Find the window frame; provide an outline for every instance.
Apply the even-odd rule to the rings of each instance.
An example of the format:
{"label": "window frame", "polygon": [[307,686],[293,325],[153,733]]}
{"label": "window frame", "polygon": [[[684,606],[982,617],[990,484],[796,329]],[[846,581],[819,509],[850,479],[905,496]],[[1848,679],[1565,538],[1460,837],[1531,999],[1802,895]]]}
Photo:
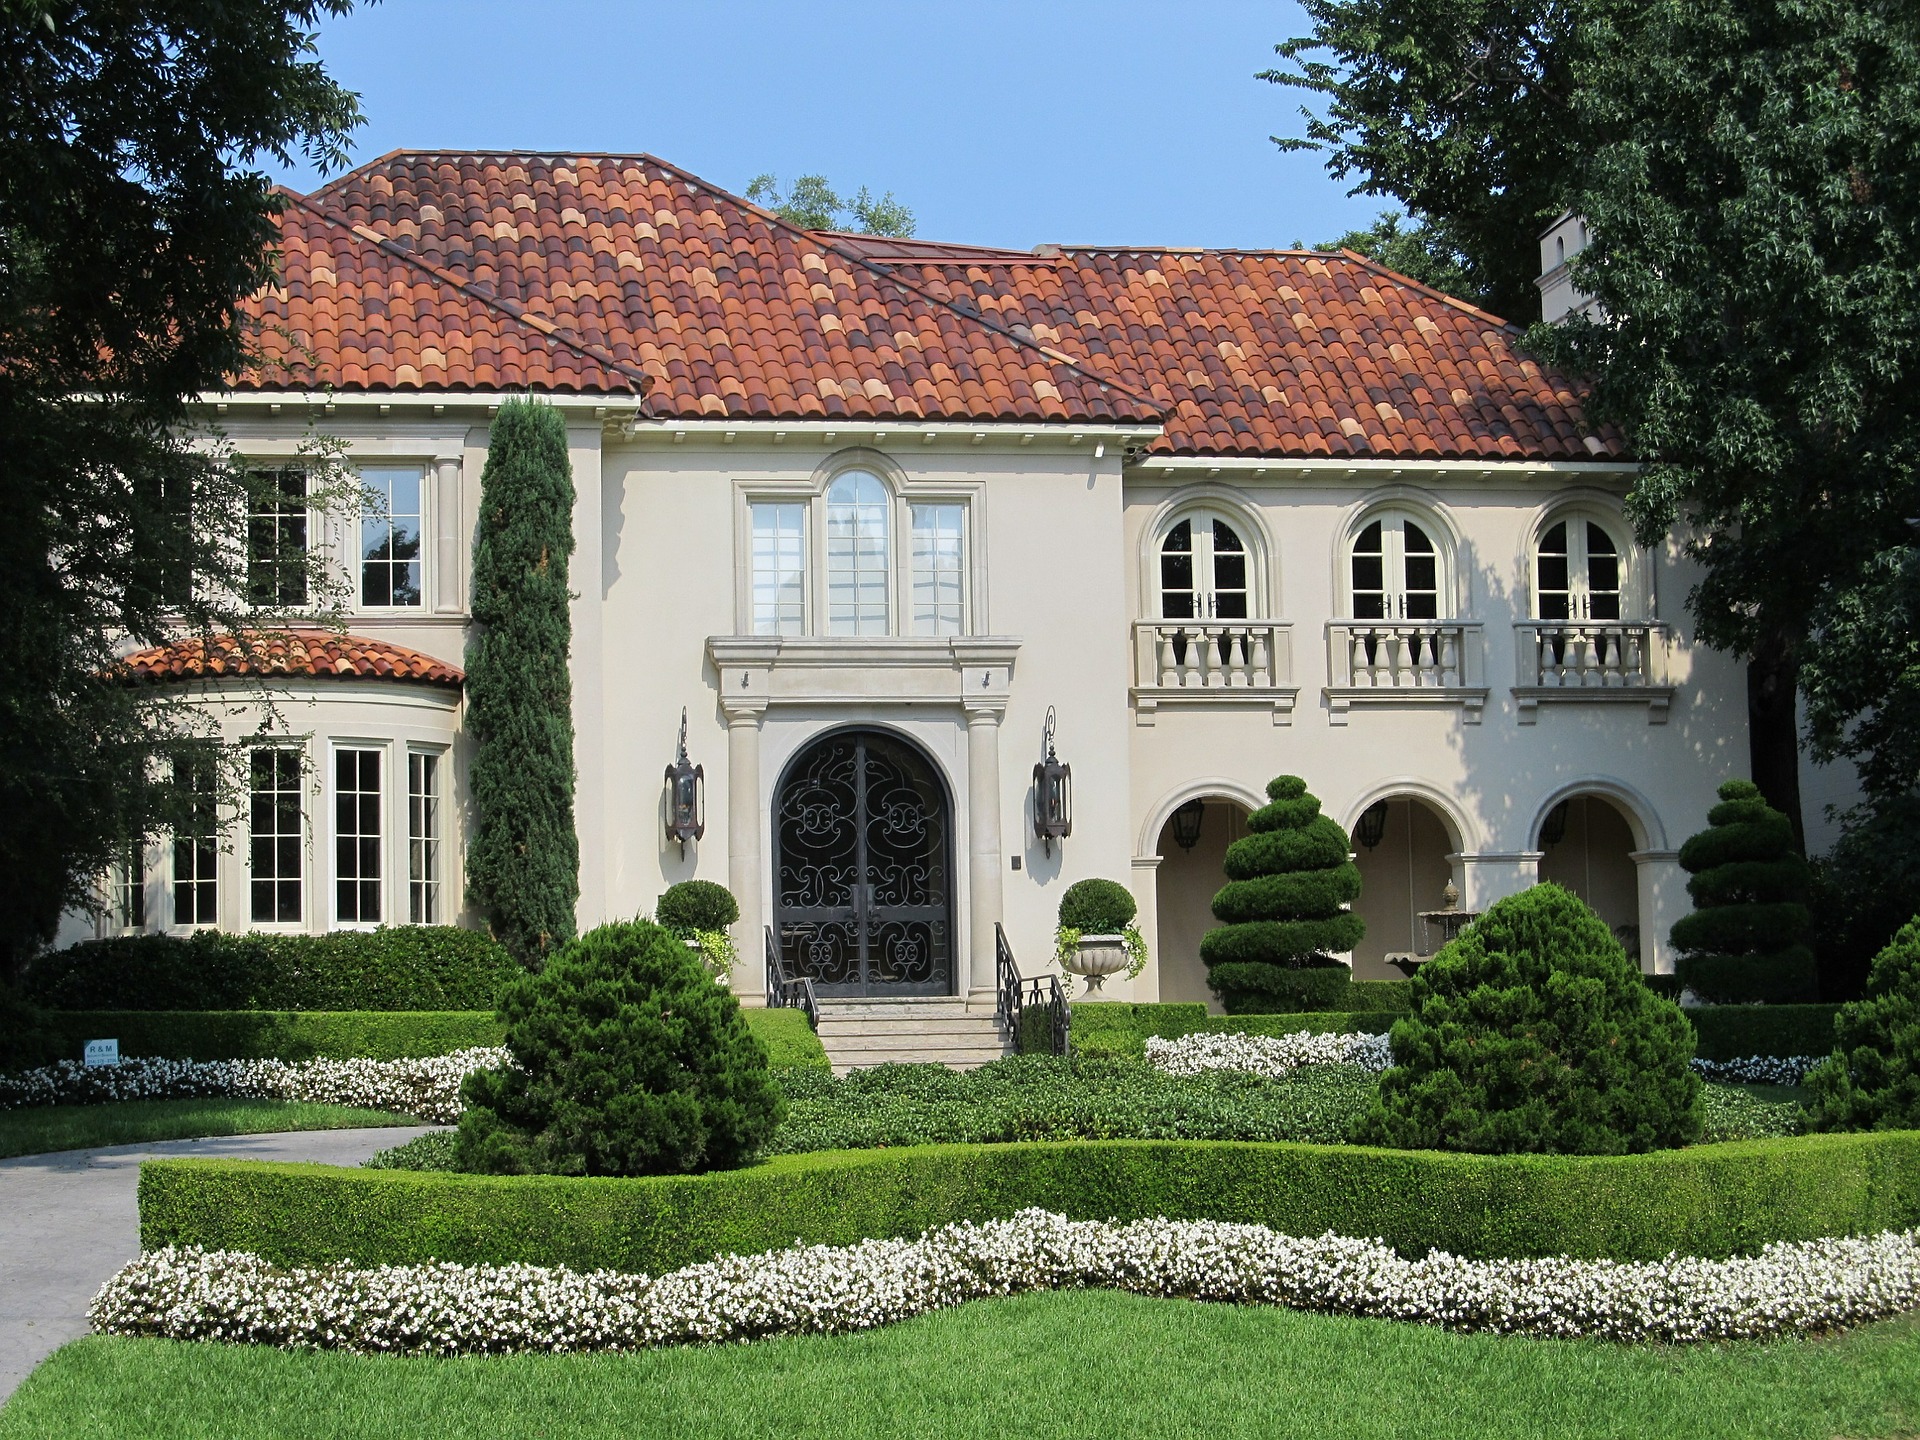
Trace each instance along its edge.
{"label": "window frame", "polygon": [[[1371,498],[1351,513],[1346,524],[1337,531],[1333,573],[1336,621],[1358,625],[1441,624],[1470,622],[1473,616],[1465,569],[1459,562],[1461,538],[1448,513],[1437,503],[1416,494],[1394,493]],[[1401,554],[1401,591],[1393,590],[1393,550],[1385,535],[1385,526],[1392,521],[1415,524],[1432,544],[1436,571],[1434,592],[1437,615],[1431,618],[1393,615],[1364,619],[1358,616],[1353,579],[1353,564],[1356,544],[1369,527],[1378,522],[1383,526],[1383,597],[1397,593],[1405,593],[1404,550]]]}
{"label": "window frame", "polygon": [[[312,834],[307,749],[300,742],[277,741],[263,736],[243,743],[247,758],[246,827],[247,853],[240,878],[245,886],[244,924],[247,930],[303,933],[308,930],[309,902],[312,897],[312,866],[308,859]],[[254,918],[254,885],[258,883],[253,863],[254,853],[253,807],[255,794],[253,765],[256,755],[264,750],[292,756],[297,766],[295,793],[299,802],[298,830],[299,856],[295,878],[299,886],[299,914],[292,920]],[[277,842],[284,837],[277,830],[273,835]],[[285,878],[276,876],[273,883]]]}
{"label": "window frame", "polygon": [[[325,929],[329,931],[366,931],[393,924],[394,839],[395,835],[393,759],[397,744],[389,737],[337,735],[327,738],[327,771],[323,788],[323,802],[326,806]],[[380,755],[381,787],[376,808],[381,827],[377,879],[380,916],[374,919],[344,919],[340,917],[339,810],[339,756],[346,752],[371,752]]]}
{"label": "window frame", "polygon": [[[407,858],[405,920],[397,919],[390,923],[413,925],[443,925],[453,923],[447,916],[449,841],[447,831],[451,754],[451,748],[410,742],[403,747],[408,767],[405,801]],[[429,842],[432,848],[425,879],[415,879],[413,864],[415,842],[413,768],[416,757],[433,763],[434,775],[432,798],[435,830]],[[414,886],[423,884],[431,888],[434,913],[423,919],[414,919]]]}
{"label": "window frame", "polygon": [[[222,914],[227,898],[227,877],[223,875],[222,857],[225,837],[220,810],[220,768],[222,761],[218,754],[208,754],[203,762],[212,773],[211,801],[213,829],[211,835],[195,834],[187,838],[187,843],[208,842],[212,848],[211,874],[207,879],[197,876],[186,884],[211,884],[213,919],[180,920],[179,911],[179,846],[183,843],[177,827],[167,835],[161,847],[165,863],[164,920],[156,926],[153,907],[148,907],[148,924],[167,933],[190,933],[194,931],[223,928]],[[176,778],[181,756],[176,756],[172,762]]]}
{"label": "window frame", "polygon": [[[1525,585],[1524,616],[1526,623],[1543,625],[1618,624],[1648,624],[1658,620],[1652,556],[1636,541],[1631,527],[1617,506],[1595,496],[1576,493],[1560,497],[1541,508],[1528,532],[1518,569]],[[1597,524],[1615,545],[1619,566],[1620,616],[1616,621],[1576,615],[1559,621],[1543,617],[1539,566],[1543,541],[1556,524]],[[1569,594],[1575,593],[1570,559]]]}
{"label": "window frame", "polygon": [[[256,609],[304,610],[313,604],[313,589],[307,568],[312,557],[320,547],[316,512],[311,504],[310,467],[297,459],[251,459],[245,468],[253,481],[297,475],[301,478],[299,496],[282,495],[280,506],[272,510],[257,509],[257,498],[249,497],[244,534],[242,538],[245,573],[244,583],[246,606]],[[290,563],[283,557],[280,528],[287,520],[299,521],[301,540],[298,560],[299,598],[283,599],[280,592]],[[257,561],[255,547],[256,527],[267,521],[274,526],[273,558]],[[273,571],[275,594],[263,600],[257,595],[256,563]],[[305,502],[296,508],[285,503],[293,498]]]}
{"label": "window frame", "polygon": [[[370,513],[363,498],[359,511],[351,518],[352,544],[343,546],[351,571],[351,610],[358,615],[407,617],[433,614],[433,581],[430,558],[433,547],[432,511],[435,467],[432,461],[411,459],[401,456],[355,455],[352,472],[362,486],[368,488],[365,476],[368,471],[413,471],[417,477],[418,488],[419,600],[411,605],[370,604],[365,601],[365,526]],[[377,562],[391,567],[395,563],[390,560]],[[391,546],[391,531],[389,527],[389,550]]]}
{"label": "window frame", "polygon": [[[1264,527],[1250,510],[1211,497],[1184,497],[1161,515],[1149,533],[1147,618],[1163,624],[1248,624],[1271,619],[1275,609],[1270,602],[1268,546]],[[1199,614],[1187,617],[1167,616],[1163,561],[1172,534],[1183,522],[1195,527],[1200,520],[1225,523],[1239,540],[1245,568],[1244,587],[1247,615],[1238,618]],[[1219,593],[1211,566],[1203,588],[1198,560],[1202,552],[1194,532],[1190,531],[1194,566],[1190,593],[1199,611],[1201,596]],[[1209,539],[1207,554],[1216,554]]]}

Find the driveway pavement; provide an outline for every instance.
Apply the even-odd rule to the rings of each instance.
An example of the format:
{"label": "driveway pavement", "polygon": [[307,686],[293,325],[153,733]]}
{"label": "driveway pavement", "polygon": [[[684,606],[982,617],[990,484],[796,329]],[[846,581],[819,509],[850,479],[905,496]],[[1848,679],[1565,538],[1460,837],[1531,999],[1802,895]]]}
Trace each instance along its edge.
{"label": "driveway pavement", "polygon": [[296,1132],[137,1144],[0,1160],[0,1401],[4,1401],[40,1361],[64,1343],[87,1333],[86,1307],[105,1280],[139,1252],[136,1194],[140,1161],[160,1157],[238,1158],[357,1165],[371,1155],[425,1132],[425,1126]]}

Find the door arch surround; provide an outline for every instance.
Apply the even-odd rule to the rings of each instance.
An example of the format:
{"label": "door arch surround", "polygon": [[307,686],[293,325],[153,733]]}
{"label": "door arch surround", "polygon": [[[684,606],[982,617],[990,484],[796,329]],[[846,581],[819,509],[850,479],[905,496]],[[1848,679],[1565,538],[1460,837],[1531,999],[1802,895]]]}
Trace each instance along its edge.
{"label": "door arch surround", "polygon": [[918,744],[895,731],[872,726],[846,726],[817,735],[799,748],[783,770],[773,796],[773,932],[788,974],[810,978],[821,996],[881,998],[956,994],[954,823],[950,793],[937,763]]}

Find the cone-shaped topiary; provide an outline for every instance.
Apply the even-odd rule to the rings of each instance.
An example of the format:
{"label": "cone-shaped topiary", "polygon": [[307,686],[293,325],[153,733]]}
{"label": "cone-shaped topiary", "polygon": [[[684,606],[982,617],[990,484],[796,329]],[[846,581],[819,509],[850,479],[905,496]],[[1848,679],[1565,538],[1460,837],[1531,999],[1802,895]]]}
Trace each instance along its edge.
{"label": "cone-shaped topiary", "polygon": [[1274,1013],[1339,1008],[1351,983],[1350,970],[1332,955],[1353,949],[1364,936],[1364,921],[1347,907],[1360,894],[1360,875],[1350,858],[1348,837],[1334,821],[1319,814],[1320,802],[1297,776],[1278,776],[1266,786],[1271,802],[1248,817],[1250,834],[1229,846],[1224,867],[1230,882],[1213,897],[1213,914],[1225,924],[1203,935],[1199,951],[1209,971],[1208,980],[1229,1013]]}
{"label": "cone-shaped topiary", "polygon": [[507,1047],[520,1068],[469,1075],[461,1091],[468,1105],[457,1134],[455,1162],[460,1169],[491,1173],[634,1175],[695,1172],[737,1165],[751,1159],[784,1116],[784,1099],[770,1078],[767,1053],[745,1023],[734,995],[716,984],[678,938],[650,921],[602,925],[553,953],[542,971],[516,979],[502,1001]]}
{"label": "cone-shaped topiary", "polygon": [[1812,920],[1804,902],[1812,878],[1806,861],[1795,849],[1790,819],[1768,805],[1752,782],[1732,779],[1719,786],[1720,803],[1709,810],[1709,828],[1691,837],[1681,848],[1678,861],[1691,876],[1687,887],[1697,908],[1672,926],[1671,938],[1680,955],[1675,969],[1682,985],[1713,1003],[1786,1003],[1817,1000],[1815,958],[1804,941]]}
{"label": "cone-shaped topiary", "polygon": [[1698,1139],[1702,1124],[1702,1084],[1689,1068],[1695,1036],[1678,1006],[1654,993],[1606,925],[1575,896],[1554,884],[1542,884],[1499,901],[1417,971],[1411,985],[1412,1014],[1394,1024],[1390,1039],[1396,1065],[1382,1076],[1378,1099],[1356,1138],[1368,1144],[1495,1153],[1620,1154],[1683,1145]]}
{"label": "cone-shaped topiary", "polygon": [[573,811],[575,771],[571,717],[569,556],[573,548],[572,516],[575,498],[564,423],[553,406],[513,399],[503,403],[491,429],[481,491],[473,564],[473,635],[467,648],[466,726],[475,743],[470,775],[476,821],[465,864],[470,899],[485,915],[494,937],[524,964],[537,966],[548,951],[572,935],[578,890],[578,843]]}
{"label": "cone-shaped topiary", "polygon": [[1920,1129],[1920,917],[1916,917],[1873,959],[1864,998],[1841,1007],[1835,1022],[1837,1046],[1834,1054],[1808,1074],[1806,1083],[1813,1095],[1809,1108],[1810,1127],[1822,1130],[1887,1129]]}

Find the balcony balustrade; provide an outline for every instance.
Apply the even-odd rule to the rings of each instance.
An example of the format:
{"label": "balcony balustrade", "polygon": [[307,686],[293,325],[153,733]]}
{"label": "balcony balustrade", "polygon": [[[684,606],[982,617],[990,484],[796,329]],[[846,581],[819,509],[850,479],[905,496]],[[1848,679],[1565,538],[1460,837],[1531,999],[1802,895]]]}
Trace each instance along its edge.
{"label": "balcony balustrade", "polygon": [[1478,622],[1454,620],[1342,620],[1327,623],[1329,685],[1326,692],[1331,723],[1344,724],[1351,706],[1373,704],[1435,704],[1461,707],[1465,723],[1479,723],[1488,692],[1484,680],[1482,625]]}
{"label": "balcony balustrade", "polygon": [[1665,723],[1674,691],[1668,676],[1668,635],[1660,621],[1523,621],[1515,625],[1517,660],[1515,693],[1520,724],[1536,723],[1538,704],[1558,702],[1627,702],[1647,705],[1649,724]]}
{"label": "balcony balustrade", "polygon": [[1297,690],[1292,681],[1291,627],[1287,622],[1265,621],[1142,620],[1134,623],[1134,698],[1137,724],[1153,725],[1155,712],[1161,704],[1191,702],[1271,704],[1275,724],[1289,724]]}

